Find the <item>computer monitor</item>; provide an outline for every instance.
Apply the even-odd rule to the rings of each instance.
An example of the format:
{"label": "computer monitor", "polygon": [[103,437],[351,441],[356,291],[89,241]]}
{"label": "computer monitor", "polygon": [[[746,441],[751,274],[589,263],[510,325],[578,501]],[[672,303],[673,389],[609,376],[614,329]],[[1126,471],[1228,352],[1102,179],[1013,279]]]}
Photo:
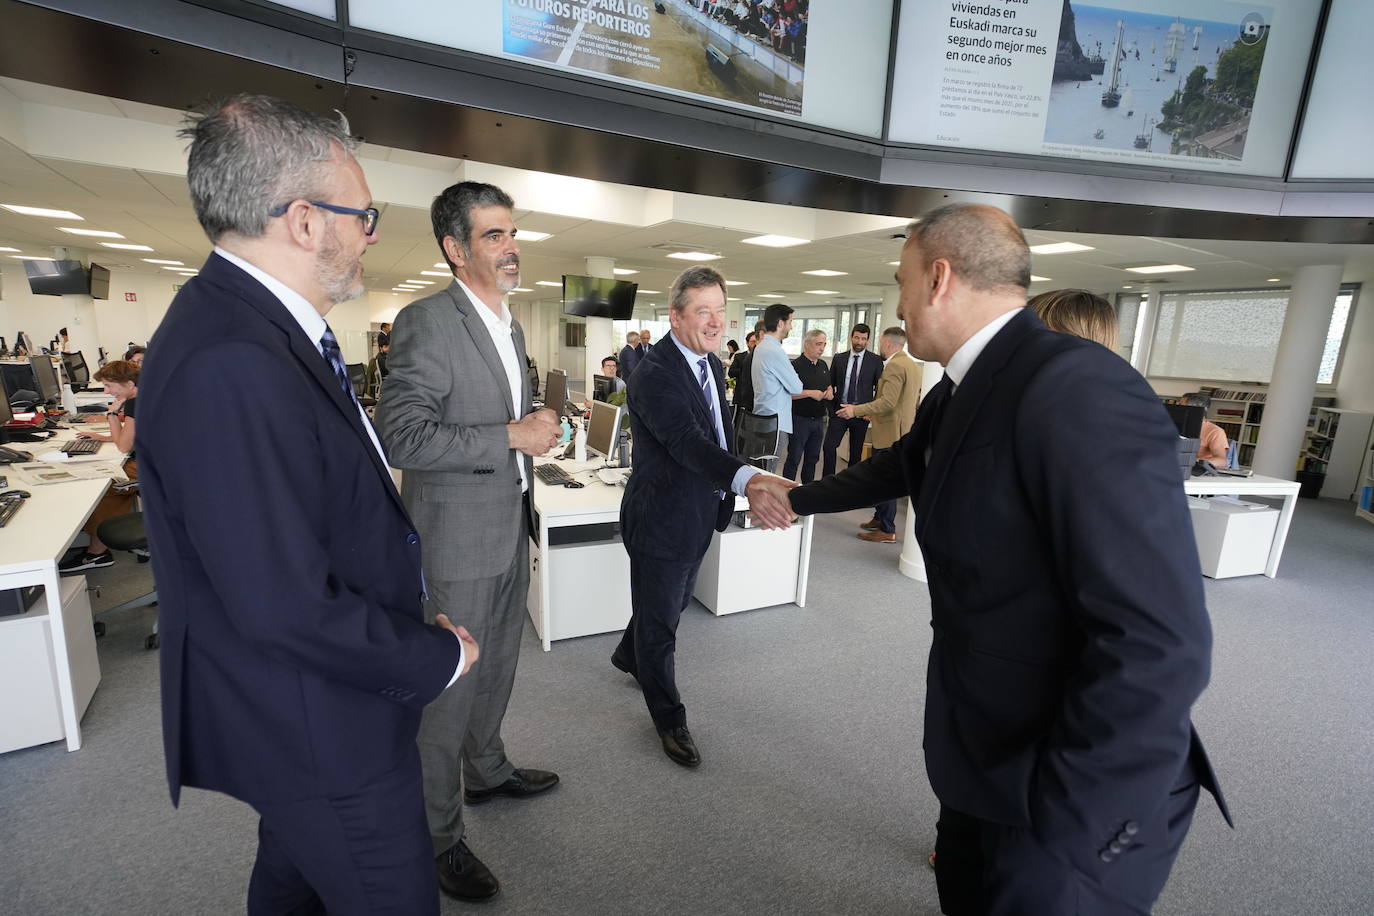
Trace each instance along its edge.
{"label": "computer monitor", "polygon": [[598,374],[592,375],[593,387],[593,401],[607,402],[614,389],[613,381],[611,377],[605,376]]}
{"label": "computer monitor", "polygon": [[1201,428],[1205,415],[1204,407],[1179,404],[1166,404],[1165,407],[1176,427],[1180,436],[1187,438],[1199,438],[1201,434]]}
{"label": "computer monitor", "polygon": [[[0,428],[14,419],[13,413],[9,403],[9,394],[5,386],[2,378],[0,378]],[[0,444],[7,440],[4,433],[0,431]]]}
{"label": "computer monitor", "polygon": [[73,353],[62,354],[62,359],[68,380],[74,389],[80,389],[86,387],[90,380],[90,374],[88,366],[81,351],[77,351]]}
{"label": "computer monitor", "polygon": [[614,457],[619,436],[621,408],[595,399],[592,403],[587,442],[588,449],[608,458]]}
{"label": "computer monitor", "polygon": [[561,416],[565,415],[567,396],[567,375],[563,370],[553,369],[547,373],[545,384],[544,405],[548,408]]}
{"label": "computer monitor", "polygon": [[37,390],[44,401],[55,402],[61,399],[61,390],[56,369],[50,357],[46,356],[32,356],[29,361],[38,387]]}

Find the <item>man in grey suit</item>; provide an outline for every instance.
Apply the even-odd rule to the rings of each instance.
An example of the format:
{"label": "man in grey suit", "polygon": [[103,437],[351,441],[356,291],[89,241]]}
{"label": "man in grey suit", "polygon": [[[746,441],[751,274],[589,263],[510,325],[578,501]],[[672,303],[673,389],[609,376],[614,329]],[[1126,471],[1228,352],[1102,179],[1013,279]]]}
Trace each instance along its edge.
{"label": "man in grey suit", "polygon": [[461,679],[424,711],[419,737],[427,812],[440,888],[449,896],[474,902],[497,894],[500,883],[464,842],[462,804],[484,803],[497,796],[524,798],[552,789],[559,777],[547,771],[515,768],[507,758],[500,733],[516,670],[528,588],[528,491],[533,482],[531,457],[546,452],[559,437],[558,417],[549,410],[532,411],[523,331],[503,302],[503,295],[519,285],[519,255],[510,196],[492,185],[462,181],[435,197],[431,210],[434,233],[456,280],[449,287],[403,308],[392,331],[388,376],[375,418],[392,466],[403,471],[402,497],[422,537],[428,594],[427,618],[458,611],[482,649],[480,674]]}

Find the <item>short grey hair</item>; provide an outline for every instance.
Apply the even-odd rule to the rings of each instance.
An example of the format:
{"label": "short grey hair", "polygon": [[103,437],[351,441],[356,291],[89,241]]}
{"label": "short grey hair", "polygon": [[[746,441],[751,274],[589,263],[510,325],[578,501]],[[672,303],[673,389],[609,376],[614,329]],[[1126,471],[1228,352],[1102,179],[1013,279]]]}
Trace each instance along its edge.
{"label": "short grey hair", "polygon": [[826,332],[818,328],[814,328],[807,331],[804,336],[804,342],[808,342],[818,338],[826,338],[827,336]]}
{"label": "short grey hair", "polygon": [[447,235],[456,240],[465,257],[471,257],[472,211],[476,209],[497,206],[511,210],[515,207],[513,198],[497,186],[478,182],[466,181],[452,185],[436,196],[431,205],[431,223],[433,232],[445,261],[452,271],[456,267],[444,251],[443,240]]}
{"label": "short grey hair", "polygon": [[972,288],[981,291],[1026,290],[1031,282],[1031,255],[1021,230],[1007,213],[991,206],[972,204],[949,204],[930,211],[908,226],[909,237],[917,244],[926,270],[935,259],[947,259],[956,277]]}
{"label": "short grey hair", "polygon": [[178,136],[189,140],[188,183],[196,216],[210,240],[216,242],[228,233],[254,239],[264,234],[271,209],[298,199],[320,199],[330,173],[326,165],[340,152],[351,153],[357,142],[349,136],[347,119],[339,112],[336,118],[324,117],[277,98],[258,94],[242,93],[211,104],[192,114]]}
{"label": "short grey hair", "polygon": [[670,291],[669,305],[673,311],[682,312],[687,303],[687,297],[691,290],[718,286],[725,296],[726,287],[723,275],[718,271],[708,266],[698,265],[683,270],[674,281]]}

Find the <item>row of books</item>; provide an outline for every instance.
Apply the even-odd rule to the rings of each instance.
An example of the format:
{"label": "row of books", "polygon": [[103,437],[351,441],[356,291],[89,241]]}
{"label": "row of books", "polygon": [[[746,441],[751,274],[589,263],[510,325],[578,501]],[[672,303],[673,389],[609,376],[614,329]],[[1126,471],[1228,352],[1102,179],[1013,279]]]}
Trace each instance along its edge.
{"label": "row of books", "polygon": [[1266,398],[1266,392],[1227,390],[1215,388],[1203,388],[1215,400],[1230,400],[1264,402]]}

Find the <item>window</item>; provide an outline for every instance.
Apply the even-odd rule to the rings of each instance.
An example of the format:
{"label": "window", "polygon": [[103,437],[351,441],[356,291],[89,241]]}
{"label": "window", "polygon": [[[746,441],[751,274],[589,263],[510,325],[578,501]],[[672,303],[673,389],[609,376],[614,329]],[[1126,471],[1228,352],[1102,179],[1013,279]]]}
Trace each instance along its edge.
{"label": "window", "polygon": [[[1148,376],[1266,383],[1270,381],[1290,295],[1290,289],[1276,289],[1162,293],[1152,339]],[[1358,287],[1343,287],[1335,304],[1317,379],[1319,384],[1333,384],[1337,373],[1341,348]]]}

